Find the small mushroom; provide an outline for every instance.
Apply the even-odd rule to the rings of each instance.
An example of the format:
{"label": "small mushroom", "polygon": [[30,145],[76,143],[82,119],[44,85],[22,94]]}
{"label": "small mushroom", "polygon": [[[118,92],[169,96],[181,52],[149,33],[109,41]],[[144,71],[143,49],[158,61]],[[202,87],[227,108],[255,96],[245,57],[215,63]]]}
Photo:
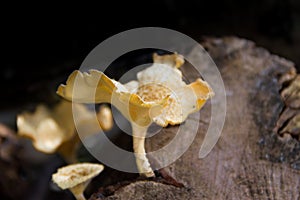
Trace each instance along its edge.
{"label": "small mushroom", "polygon": [[52,178],[53,182],[57,184],[62,190],[68,189],[71,191],[77,200],[85,200],[83,193],[85,189],[90,182],[92,178],[93,178],[103,171],[104,167],[104,166],[100,164],[84,163],[80,163],[78,164],[74,164],[63,167],[58,169],[56,173],[52,175]]}
{"label": "small mushroom", "polygon": [[177,54],[161,56],[154,54],[154,61],[153,65],[138,73],[137,76],[137,81],[133,80],[123,85],[123,84],[109,78],[104,74],[96,70],[90,70],[89,74],[76,71],[71,74],[65,85],[60,85],[57,92],[59,95],[68,100],[81,103],[111,103],[129,120],[132,126],[133,136],[133,147],[139,172],[147,177],[153,177],[154,173],[146,156],[144,145],[146,133],[149,126],[154,122],[165,128],[168,124],[173,125],[182,123],[191,113],[199,111],[206,101],[214,95],[212,90],[208,83],[199,78],[194,82],[187,85],[182,79],[182,72],[178,69],[184,62],[183,56]]}
{"label": "small mushroom", "polygon": [[[76,151],[80,140],[76,132],[72,111],[72,103],[64,100],[63,100],[52,109],[49,108],[44,105],[39,105],[36,109],[34,113],[30,113],[26,112],[18,115],[17,119],[18,135],[32,139],[34,147],[39,151],[46,153],[53,153],[57,151],[64,157],[67,162],[72,163],[76,162]],[[87,109],[84,105],[74,103],[73,108],[76,112],[80,113],[80,117],[77,121],[77,125],[82,130],[84,130],[86,136],[100,131],[101,127],[105,130],[112,128],[112,114],[108,107],[101,107],[100,111],[97,116],[99,123],[95,123],[95,117],[92,112]],[[106,113],[101,113],[103,111]]]}
{"label": "small mushroom", "polygon": [[104,105],[101,105],[99,109],[99,112],[97,114],[97,118],[99,119],[100,127],[104,130],[110,130],[112,128],[113,124],[113,119],[111,110],[108,106]]}

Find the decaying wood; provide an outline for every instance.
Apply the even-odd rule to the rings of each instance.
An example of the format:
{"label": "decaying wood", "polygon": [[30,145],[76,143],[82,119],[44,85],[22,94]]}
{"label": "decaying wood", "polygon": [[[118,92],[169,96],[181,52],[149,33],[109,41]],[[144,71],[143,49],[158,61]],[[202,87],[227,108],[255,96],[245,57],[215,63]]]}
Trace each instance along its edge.
{"label": "decaying wood", "polygon": [[[300,199],[300,151],[299,128],[299,92],[299,75],[296,79],[296,73],[293,63],[277,56],[271,54],[264,49],[256,47],[252,42],[232,37],[219,39],[213,38],[206,38],[202,43],[211,55],[219,68],[226,88],[227,96],[227,112],[225,125],[220,139],[210,154],[204,159],[198,159],[198,153],[208,126],[206,119],[210,117],[210,107],[208,103],[201,112],[200,127],[196,137],[188,151],[174,163],[165,168],[175,179],[184,184],[182,188],[163,184],[152,181],[135,181],[115,191],[113,195],[106,197],[105,199],[242,199]],[[158,134],[147,140],[147,151],[155,150],[167,144],[177,131],[177,127],[169,127],[164,129]],[[91,199],[103,199],[100,193],[95,193]],[[183,72],[188,74],[188,70]]]}

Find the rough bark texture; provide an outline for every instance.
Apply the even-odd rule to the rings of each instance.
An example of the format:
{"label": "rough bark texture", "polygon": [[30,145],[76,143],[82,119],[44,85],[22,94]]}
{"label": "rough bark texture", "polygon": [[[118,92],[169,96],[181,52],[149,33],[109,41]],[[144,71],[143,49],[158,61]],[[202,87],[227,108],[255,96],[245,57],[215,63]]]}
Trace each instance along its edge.
{"label": "rough bark texture", "polygon": [[[201,112],[201,119],[198,133],[193,143],[183,156],[165,169],[173,177],[185,186],[180,188],[152,181],[136,181],[118,189],[111,195],[104,199],[115,199],[200,199],[300,199],[300,153],[299,130],[299,76],[296,80],[296,73],[293,63],[273,55],[264,49],[256,47],[252,42],[232,37],[219,39],[213,38],[206,38],[202,43],[217,64],[223,78],[227,94],[227,113],[225,125],[220,139],[210,154],[204,159],[198,159],[198,153],[208,126],[206,119],[210,117],[210,107],[208,103]],[[147,151],[157,149],[167,144],[177,131],[177,127],[169,127],[164,129],[157,135],[146,141]],[[104,197],[96,193],[90,199],[99,199]],[[188,74],[188,70],[183,72]]]}

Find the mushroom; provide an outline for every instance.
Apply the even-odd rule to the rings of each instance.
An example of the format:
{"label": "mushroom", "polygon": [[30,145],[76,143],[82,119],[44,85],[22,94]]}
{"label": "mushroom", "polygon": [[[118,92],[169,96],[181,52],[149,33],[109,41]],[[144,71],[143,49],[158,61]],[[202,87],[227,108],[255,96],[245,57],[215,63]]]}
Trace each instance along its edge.
{"label": "mushroom", "polygon": [[[64,100],[63,100],[52,109],[49,108],[44,105],[39,105],[36,109],[34,113],[30,113],[26,112],[18,115],[17,119],[18,135],[32,139],[34,147],[39,151],[50,154],[57,151],[64,157],[67,162],[71,163],[76,162],[76,151],[80,140],[76,133],[72,110],[72,103]],[[112,126],[112,115],[108,107],[100,107],[100,111],[97,116],[99,123],[95,123],[94,116],[92,112],[87,109],[84,105],[74,103],[73,108],[76,112],[80,113],[80,117],[77,124],[81,129],[85,130],[85,136],[98,132],[102,126],[104,130],[110,129]]]}
{"label": "mushroom", "polygon": [[99,112],[97,113],[97,117],[99,120],[100,127],[104,130],[110,130],[112,128],[113,124],[113,119],[111,110],[108,106],[104,105],[101,105],[99,109]]}
{"label": "mushroom", "polygon": [[59,95],[68,100],[80,103],[100,103],[104,102],[113,104],[130,122],[132,126],[133,136],[133,148],[136,158],[137,167],[140,173],[147,177],[153,177],[154,173],[146,156],[144,145],[148,127],[154,122],[165,128],[168,124],[174,125],[182,123],[191,113],[199,111],[206,101],[214,95],[212,90],[208,83],[199,78],[194,82],[187,85],[182,79],[182,72],[178,69],[184,62],[182,56],[177,54],[161,56],[154,54],[154,61],[153,65],[138,73],[137,74],[137,81],[133,80],[125,84],[120,83],[107,77],[104,73],[96,70],[90,70],[89,73],[82,73],[78,71],[73,72],[69,77],[65,85],[60,85],[57,91]]}
{"label": "mushroom", "polygon": [[83,193],[85,189],[90,182],[92,178],[93,178],[103,171],[104,167],[104,166],[100,164],[84,163],[80,163],[78,164],[74,164],[63,167],[58,169],[56,173],[52,175],[52,178],[53,182],[57,184],[62,190],[68,189],[71,191],[77,200],[85,200]]}

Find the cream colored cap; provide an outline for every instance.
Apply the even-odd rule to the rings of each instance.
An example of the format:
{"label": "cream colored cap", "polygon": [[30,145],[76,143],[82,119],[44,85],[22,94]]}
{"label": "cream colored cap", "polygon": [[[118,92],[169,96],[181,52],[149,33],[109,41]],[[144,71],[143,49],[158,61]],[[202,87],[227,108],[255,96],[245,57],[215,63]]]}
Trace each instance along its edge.
{"label": "cream colored cap", "polygon": [[104,167],[104,166],[100,164],[84,163],[80,163],[78,164],[74,164],[63,167],[58,169],[56,173],[52,175],[52,180],[62,189],[68,189],[74,187],[91,179],[96,176],[103,171]]}

